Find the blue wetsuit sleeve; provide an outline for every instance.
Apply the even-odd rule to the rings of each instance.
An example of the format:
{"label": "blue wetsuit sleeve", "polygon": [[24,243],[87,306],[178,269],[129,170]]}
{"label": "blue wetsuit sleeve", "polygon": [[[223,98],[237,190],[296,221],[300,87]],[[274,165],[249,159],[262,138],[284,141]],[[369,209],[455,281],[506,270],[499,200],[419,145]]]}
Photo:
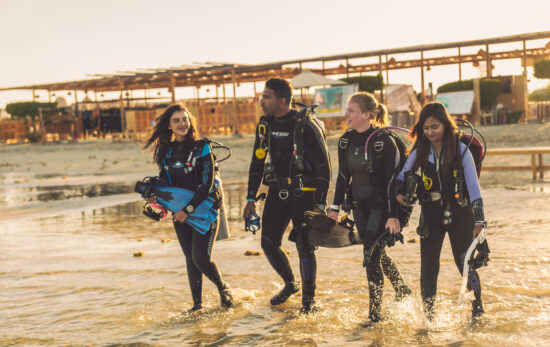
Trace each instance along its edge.
{"label": "blue wetsuit sleeve", "polygon": [[190,201],[187,206],[192,205],[194,209],[207,197],[211,190],[213,186],[214,180],[214,159],[209,144],[205,144],[206,149],[203,146],[203,149],[199,155],[203,155],[196,158],[196,163],[195,165],[197,185],[194,196]]}
{"label": "blue wetsuit sleeve", "polygon": [[404,182],[404,173],[411,170],[416,159],[416,150],[415,148],[408,156],[405,164],[400,172],[397,177],[397,180]]}
{"label": "blue wetsuit sleeve", "polygon": [[[466,152],[462,161],[463,168],[466,185],[471,202],[481,198],[481,195],[479,183],[477,176],[477,172],[475,167],[475,163],[472,155],[470,151],[466,149]],[[465,144],[460,143],[460,153],[462,153],[466,148]]]}
{"label": "blue wetsuit sleeve", "polygon": [[256,153],[256,149],[260,148],[261,140],[259,136],[258,128],[261,123],[258,123],[255,134],[255,140],[253,149],[251,162],[249,170],[249,174],[247,195],[247,199],[255,199],[261,183],[263,177],[263,173],[265,161],[267,156],[263,158],[257,158]]}

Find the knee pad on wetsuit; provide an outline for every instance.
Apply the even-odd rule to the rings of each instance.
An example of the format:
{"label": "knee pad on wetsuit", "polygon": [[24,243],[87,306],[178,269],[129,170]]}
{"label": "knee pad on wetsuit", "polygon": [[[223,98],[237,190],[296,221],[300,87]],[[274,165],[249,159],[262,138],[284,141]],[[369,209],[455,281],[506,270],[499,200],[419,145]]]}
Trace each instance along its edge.
{"label": "knee pad on wetsuit", "polygon": [[270,238],[262,236],[261,241],[261,245],[262,249],[266,255],[272,254],[272,253],[277,251],[280,248],[281,244],[279,243],[277,244],[270,239]]}

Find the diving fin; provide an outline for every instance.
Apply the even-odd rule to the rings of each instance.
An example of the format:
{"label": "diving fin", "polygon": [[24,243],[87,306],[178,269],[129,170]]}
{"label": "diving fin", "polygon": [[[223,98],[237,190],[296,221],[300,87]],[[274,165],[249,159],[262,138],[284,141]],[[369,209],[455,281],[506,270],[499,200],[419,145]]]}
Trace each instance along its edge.
{"label": "diving fin", "polygon": [[348,224],[350,223],[338,222],[325,215],[308,211],[305,214],[306,223],[308,226],[307,231],[308,235],[307,239],[309,244],[316,247],[318,246],[330,248],[339,248],[362,243],[361,239],[356,229]]}

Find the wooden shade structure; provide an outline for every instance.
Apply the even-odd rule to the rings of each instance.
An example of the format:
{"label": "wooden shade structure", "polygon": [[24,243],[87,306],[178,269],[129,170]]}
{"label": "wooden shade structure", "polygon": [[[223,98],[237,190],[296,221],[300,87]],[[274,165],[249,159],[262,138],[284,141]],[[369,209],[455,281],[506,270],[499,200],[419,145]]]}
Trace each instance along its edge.
{"label": "wooden shade structure", "polygon": [[[236,84],[263,81],[271,77],[292,78],[302,72],[302,63],[320,63],[322,67],[318,69],[307,69],[323,75],[348,75],[354,73],[379,72],[386,71],[386,84],[389,70],[413,68],[421,68],[421,81],[423,91],[424,68],[439,65],[458,65],[459,79],[461,79],[461,63],[470,63],[487,62],[487,75],[491,77],[491,61],[506,59],[521,59],[525,69],[529,60],[550,57],[550,44],[535,48],[526,48],[526,41],[550,38],[550,31],[532,33],[484,39],[405,47],[307,58],[303,59],[281,61],[254,65],[209,62],[158,69],[140,69],[130,72],[119,72],[107,75],[93,75],[93,78],[81,80],[0,88],[0,91],[17,90],[45,90],[50,92],[64,90],[74,91],[97,92],[167,88],[172,92],[172,99],[175,100],[174,89],[178,87],[199,87],[205,85],[219,86],[231,83],[235,89]],[[490,52],[490,45],[515,42],[523,43],[523,49]],[[425,52],[443,49],[457,49],[457,53],[449,56],[424,57]],[[352,65],[349,60],[378,56],[378,62]],[[419,59],[396,60],[392,55],[414,53],[419,54]],[[462,54],[461,49],[474,46],[483,47],[473,54]],[[325,63],[339,61],[343,63],[335,67],[325,68]]]}

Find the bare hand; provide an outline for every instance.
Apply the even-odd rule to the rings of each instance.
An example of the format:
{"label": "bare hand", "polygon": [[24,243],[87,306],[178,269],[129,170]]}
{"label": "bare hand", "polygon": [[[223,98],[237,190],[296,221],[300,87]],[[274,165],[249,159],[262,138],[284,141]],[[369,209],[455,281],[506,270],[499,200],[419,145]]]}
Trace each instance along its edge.
{"label": "bare hand", "polygon": [[483,225],[475,225],[473,232],[473,237],[474,239],[480,234],[483,229]]}
{"label": "bare hand", "polygon": [[338,217],[339,213],[336,211],[331,211],[333,210],[329,211],[328,216],[329,217],[332,219],[336,221],[338,221]]}
{"label": "bare hand", "polygon": [[389,229],[390,230],[390,234],[396,234],[402,231],[401,230],[401,229],[399,221],[397,218],[388,218],[387,223],[386,221],[385,229]]}
{"label": "bare hand", "polygon": [[406,202],[405,197],[403,194],[398,194],[396,197],[396,201],[400,204],[407,207],[411,207],[414,206]]}
{"label": "bare hand", "polygon": [[250,214],[252,213],[256,213],[256,209],[255,202],[251,201],[248,201],[246,205],[243,212],[243,219],[247,219]]}
{"label": "bare hand", "polygon": [[185,211],[181,210],[180,210],[175,213],[174,212],[173,217],[172,215],[173,221],[182,223],[185,222],[185,221],[188,216],[188,215]]}

